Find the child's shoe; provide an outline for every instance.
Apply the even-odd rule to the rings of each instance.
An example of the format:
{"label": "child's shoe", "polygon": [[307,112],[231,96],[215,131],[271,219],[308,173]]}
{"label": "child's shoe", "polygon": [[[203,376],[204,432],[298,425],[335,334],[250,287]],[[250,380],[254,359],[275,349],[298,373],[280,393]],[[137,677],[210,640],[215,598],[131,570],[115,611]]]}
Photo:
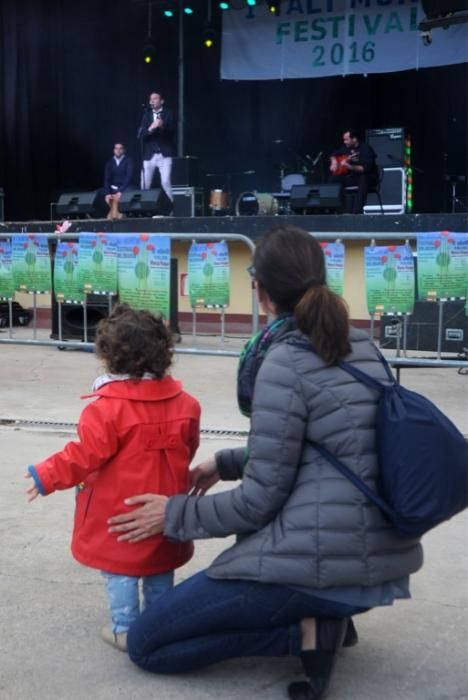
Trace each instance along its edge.
{"label": "child's shoe", "polygon": [[106,624],[101,630],[101,636],[104,641],[114,647],[122,651],[127,652],[127,632],[114,633],[110,624]]}

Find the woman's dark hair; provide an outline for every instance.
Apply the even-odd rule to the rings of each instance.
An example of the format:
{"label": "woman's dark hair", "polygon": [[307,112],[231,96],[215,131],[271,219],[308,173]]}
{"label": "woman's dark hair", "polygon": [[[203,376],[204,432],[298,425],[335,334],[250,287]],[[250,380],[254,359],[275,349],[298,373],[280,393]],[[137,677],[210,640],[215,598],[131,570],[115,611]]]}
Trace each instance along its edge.
{"label": "woman's dark hair", "polygon": [[163,378],[172,361],[173,351],[173,340],[171,332],[160,318],[148,311],[134,309],[126,304],[120,304],[114,307],[110,316],[101,320],[97,325],[96,338],[96,353],[99,359],[103,360],[108,371],[113,374],[126,374],[136,378],[140,378],[147,372],[159,379]]}
{"label": "woman's dark hair", "polygon": [[264,289],[277,308],[278,313],[293,313],[299,329],[308,336],[318,354],[329,364],[333,364],[342,359],[350,352],[348,308],[342,298],[330,290],[326,283],[326,267],[322,248],[315,238],[302,229],[291,226],[280,226],[269,231],[258,243],[254,256],[255,277],[259,286]]}

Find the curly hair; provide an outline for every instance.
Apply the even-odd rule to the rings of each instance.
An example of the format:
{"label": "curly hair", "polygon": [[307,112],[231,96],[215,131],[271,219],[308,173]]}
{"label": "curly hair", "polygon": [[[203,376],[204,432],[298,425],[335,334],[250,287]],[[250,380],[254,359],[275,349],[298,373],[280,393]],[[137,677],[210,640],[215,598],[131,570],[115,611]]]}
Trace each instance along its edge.
{"label": "curly hair", "polygon": [[170,330],[161,318],[148,311],[134,309],[126,304],[117,304],[109,316],[98,323],[96,333],[96,354],[98,358],[104,361],[107,371],[113,374],[126,374],[139,379],[146,373],[150,373],[157,379],[163,378],[171,364],[174,350],[173,338]]}

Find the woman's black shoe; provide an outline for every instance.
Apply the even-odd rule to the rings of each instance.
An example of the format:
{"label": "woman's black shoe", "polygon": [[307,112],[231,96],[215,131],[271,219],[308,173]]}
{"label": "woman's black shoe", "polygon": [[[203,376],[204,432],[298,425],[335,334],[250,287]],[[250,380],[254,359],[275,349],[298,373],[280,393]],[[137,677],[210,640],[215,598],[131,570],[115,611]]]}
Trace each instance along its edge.
{"label": "woman's black shoe", "polygon": [[342,646],[349,623],[349,619],[320,619],[316,620],[317,628],[317,649],[300,652],[301,659],[308,681],[291,683],[288,687],[288,692],[290,700],[318,700],[322,698],[328,687],[332,672],[336,659],[337,650]]}

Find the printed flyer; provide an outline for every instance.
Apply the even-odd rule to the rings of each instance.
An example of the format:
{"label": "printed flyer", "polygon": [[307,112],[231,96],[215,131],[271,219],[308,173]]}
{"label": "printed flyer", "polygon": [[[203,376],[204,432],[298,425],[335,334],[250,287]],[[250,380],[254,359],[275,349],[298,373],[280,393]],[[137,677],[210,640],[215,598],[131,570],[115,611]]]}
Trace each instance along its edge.
{"label": "printed flyer", "polygon": [[403,314],[412,313],[414,307],[415,289],[415,277],[413,253],[410,247],[405,245],[399,246],[389,245],[391,246],[372,246],[364,248],[366,297],[369,314]]}
{"label": "printed flyer", "polygon": [[230,299],[230,271],[229,250],[226,242],[222,241],[218,243],[211,242],[205,243],[193,243],[189,249],[187,271],[188,269],[188,283],[190,303],[193,308],[197,306],[214,307],[228,307]]}
{"label": "printed flyer", "polygon": [[118,272],[119,300],[135,308],[149,310],[155,313],[160,313],[168,320],[170,311],[170,259],[171,249],[169,236],[142,233],[127,235],[119,237]]}
{"label": "printed flyer", "polygon": [[79,284],[84,293],[105,294],[117,294],[117,237],[102,233],[81,233],[79,237],[79,263],[78,274]]}
{"label": "printed flyer", "polygon": [[457,233],[446,231],[440,232],[419,233],[417,240],[417,263],[418,295],[420,300],[431,300],[457,298],[466,298],[468,282],[468,233]]}
{"label": "printed flyer", "polygon": [[12,261],[13,281],[15,290],[30,293],[50,293],[52,285],[51,282],[51,267],[47,235],[32,234],[20,234],[12,236]]}

